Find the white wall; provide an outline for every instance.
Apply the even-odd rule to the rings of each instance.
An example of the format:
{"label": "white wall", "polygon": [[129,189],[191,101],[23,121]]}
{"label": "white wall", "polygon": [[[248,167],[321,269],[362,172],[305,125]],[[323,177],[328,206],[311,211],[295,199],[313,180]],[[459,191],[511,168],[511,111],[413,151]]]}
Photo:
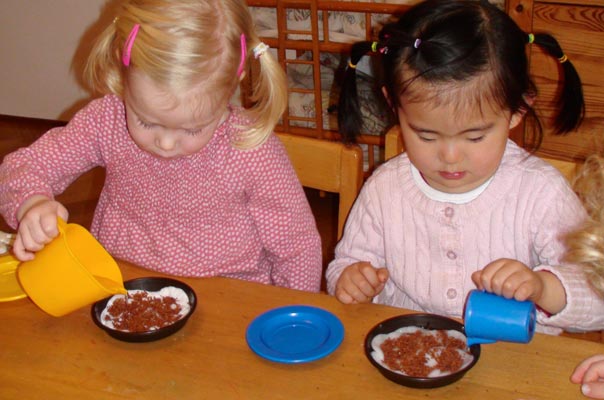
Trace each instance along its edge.
{"label": "white wall", "polygon": [[4,114],[53,119],[68,119],[85,103],[90,99],[90,95],[78,83],[82,70],[82,63],[96,35],[113,20],[110,4],[106,6],[107,0],[0,0],[0,114]]}

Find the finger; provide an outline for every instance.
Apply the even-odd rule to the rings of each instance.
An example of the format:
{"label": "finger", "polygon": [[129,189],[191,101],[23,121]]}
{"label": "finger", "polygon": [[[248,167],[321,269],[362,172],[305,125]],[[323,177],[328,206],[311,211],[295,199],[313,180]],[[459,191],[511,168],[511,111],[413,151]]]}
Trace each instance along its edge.
{"label": "finger", "polygon": [[584,372],[582,380],[583,383],[590,382],[596,382],[602,380],[604,377],[604,361],[600,360],[601,361],[593,361]]}
{"label": "finger", "polygon": [[349,304],[353,303],[354,299],[345,291],[341,289],[337,289],[335,295],[336,293],[336,297],[341,303],[345,304]]}
{"label": "finger", "polygon": [[508,260],[501,260],[498,267],[492,275],[490,281],[490,286],[491,292],[509,299],[514,297],[514,294],[520,284],[529,279],[530,279],[530,271],[519,263]]}
{"label": "finger", "polygon": [[584,395],[590,398],[597,399],[604,399],[604,382],[595,382],[593,383],[586,383],[581,386],[581,390]]}
{"label": "finger", "polygon": [[57,216],[50,214],[42,216],[40,222],[41,230],[45,236],[43,240],[47,241],[43,243],[47,243],[53,239],[58,235]]}
{"label": "finger", "polygon": [[44,236],[38,233],[39,230],[34,227],[33,228],[28,224],[21,224],[19,227],[19,236],[24,250],[29,252],[33,252],[38,251],[42,249],[44,244],[40,241],[39,237]]}
{"label": "finger", "polygon": [[484,290],[484,288],[481,281],[482,271],[483,270],[480,270],[473,273],[472,272],[471,278],[476,287],[480,290]]}
{"label": "finger", "polygon": [[379,282],[382,284],[382,290],[384,285],[389,278],[389,271],[385,268],[381,268],[376,271],[377,273]]}
{"label": "finger", "polygon": [[58,216],[66,222],[68,221],[69,217],[69,213],[68,211],[62,204],[58,203],[58,208],[57,212]]}
{"label": "finger", "polygon": [[370,285],[371,289],[377,287],[381,282],[378,276],[377,270],[370,264],[366,263],[361,264],[358,270],[360,276],[354,277],[358,284],[359,283],[365,282]]}
{"label": "finger", "polygon": [[[341,292],[340,296],[349,303],[352,301],[355,301],[360,303],[367,302],[369,296],[365,295],[361,288],[360,289],[359,284],[357,281],[359,276],[358,271],[348,271],[342,274],[338,283],[336,290]],[[365,283],[366,286],[370,286],[369,284]],[[373,289],[371,289],[371,293],[373,293]]]}
{"label": "finger", "polygon": [[34,257],[33,253],[26,251],[21,240],[20,235],[18,235],[13,245],[13,252],[16,258],[21,261],[28,261],[33,259]]}
{"label": "finger", "polygon": [[525,301],[531,298],[535,293],[540,292],[536,285],[535,281],[529,280],[525,280],[514,290],[512,292],[509,298],[513,298],[519,301]]}
{"label": "finger", "polygon": [[511,267],[509,268],[505,268],[501,270],[502,274],[505,278],[501,284],[501,295],[509,299],[513,298],[519,301],[523,301],[529,298],[538,289],[536,286],[537,282],[533,278],[533,272],[528,269],[519,269]]}
{"label": "finger", "polygon": [[355,286],[358,288],[358,292],[362,295],[360,296],[355,292],[354,298],[360,301],[365,301],[369,298],[373,298],[376,293],[376,288],[382,284],[377,280],[377,276],[374,276],[375,285],[370,282],[364,278],[362,280],[355,282]]}
{"label": "finger", "polygon": [[598,354],[589,357],[580,362],[575,368],[571,376],[571,382],[578,383],[582,381],[585,373],[589,368],[593,364],[604,361],[604,354]]}
{"label": "finger", "polygon": [[486,265],[480,272],[479,277],[479,282],[477,286],[482,290],[489,292],[493,292],[499,294],[494,287],[494,283],[493,281],[495,276],[498,272],[502,266],[502,260],[497,260]]}

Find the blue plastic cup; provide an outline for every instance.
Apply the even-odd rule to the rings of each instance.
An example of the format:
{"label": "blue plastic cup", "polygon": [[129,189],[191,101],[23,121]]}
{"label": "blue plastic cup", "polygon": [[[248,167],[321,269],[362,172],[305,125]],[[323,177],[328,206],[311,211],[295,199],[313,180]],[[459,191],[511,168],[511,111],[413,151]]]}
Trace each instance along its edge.
{"label": "blue plastic cup", "polygon": [[519,301],[479,290],[474,290],[469,293],[466,303],[464,314],[465,333],[467,338],[467,345],[493,343],[497,341],[503,341],[521,343],[528,343],[534,335],[536,322],[536,307],[532,301]]}

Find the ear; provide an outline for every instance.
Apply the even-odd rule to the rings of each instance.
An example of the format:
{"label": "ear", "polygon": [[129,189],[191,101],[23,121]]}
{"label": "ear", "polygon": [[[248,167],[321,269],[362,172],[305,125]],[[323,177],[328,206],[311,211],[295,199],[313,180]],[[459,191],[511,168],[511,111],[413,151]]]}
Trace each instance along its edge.
{"label": "ear", "polygon": [[239,77],[239,82],[242,82],[246,76],[246,71],[244,70]]}
{"label": "ear", "polygon": [[513,129],[520,124],[524,117],[526,113],[526,109],[522,109],[511,115],[509,126],[509,130]]}
{"label": "ear", "polygon": [[385,86],[382,86],[381,89],[382,93],[384,96],[390,108],[394,110],[392,111],[396,111],[393,108],[392,102],[390,98],[389,94]]}

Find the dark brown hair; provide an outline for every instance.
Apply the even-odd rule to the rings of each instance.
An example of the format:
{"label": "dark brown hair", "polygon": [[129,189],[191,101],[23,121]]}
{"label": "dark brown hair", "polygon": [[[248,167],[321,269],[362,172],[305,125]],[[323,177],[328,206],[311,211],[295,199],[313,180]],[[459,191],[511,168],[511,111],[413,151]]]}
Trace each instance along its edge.
{"label": "dark brown hair", "polygon": [[462,84],[481,74],[490,73],[489,85],[481,88],[481,97],[489,99],[502,108],[513,112],[524,111],[534,124],[532,146],[535,151],[541,143],[543,134],[541,126],[530,101],[538,93],[529,73],[526,46],[530,42],[540,47],[548,54],[559,59],[562,73],[559,80],[561,87],[557,100],[557,110],[554,121],[555,133],[562,134],[570,132],[580,126],[584,113],[584,102],[580,78],[571,62],[566,59],[558,43],[551,35],[544,33],[528,34],[522,31],[507,14],[487,1],[461,0],[427,0],[411,8],[396,21],[385,25],[380,32],[378,42],[359,42],[354,44],[351,51],[350,63],[346,70],[339,102],[338,115],[339,129],[344,142],[354,142],[363,125],[357,96],[355,66],[363,55],[370,54],[381,56],[382,80],[393,110],[399,106],[399,99],[413,81],[419,79],[434,85],[457,83]]}

